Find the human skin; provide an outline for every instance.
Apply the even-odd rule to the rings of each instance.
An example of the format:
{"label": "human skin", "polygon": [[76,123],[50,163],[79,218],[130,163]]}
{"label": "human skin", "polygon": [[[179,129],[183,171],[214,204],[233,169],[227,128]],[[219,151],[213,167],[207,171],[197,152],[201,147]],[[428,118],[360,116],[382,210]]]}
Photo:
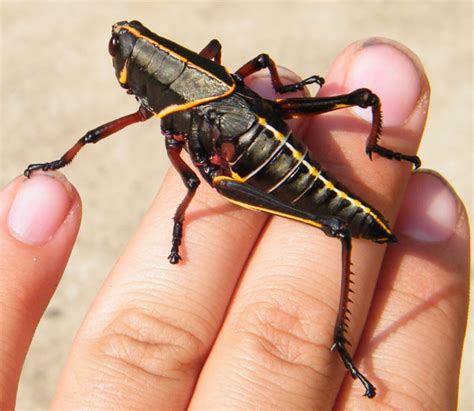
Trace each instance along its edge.
{"label": "human skin", "polygon": [[[364,154],[364,143],[370,126],[363,111],[345,110],[295,121],[291,125],[332,174],[396,224],[394,229],[400,243],[388,246],[353,239],[354,302],[348,335],[357,365],[378,389],[376,398],[368,400],[359,381],[351,379],[336,354],[329,350],[339,297],[341,255],[340,242],[307,225],[238,208],[202,183],[187,213],[180,265],[170,265],[167,259],[170,247],[173,206],[179,204],[186,192],[175,170],[170,170],[151,207],[93,303],[77,335],[59,381],[52,408],[222,409],[354,409],[385,406],[406,409],[455,409],[457,398],[459,369],[467,315],[469,271],[469,229],[465,209],[447,181],[432,171],[411,172],[411,165]],[[22,366],[34,332],[61,277],[78,232],[82,208],[78,192],[60,173],[34,173],[30,180],[18,176],[0,193],[0,303],[0,346],[0,409],[13,409]],[[338,56],[319,95],[343,94],[361,86],[371,88],[382,100],[385,126],[381,145],[409,154],[415,153],[422,135],[429,104],[429,83],[419,60],[403,46],[387,40],[375,39],[352,44]],[[248,83],[263,95],[274,97],[267,73],[261,72]],[[295,81],[295,74],[282,69],[284,79]]]}

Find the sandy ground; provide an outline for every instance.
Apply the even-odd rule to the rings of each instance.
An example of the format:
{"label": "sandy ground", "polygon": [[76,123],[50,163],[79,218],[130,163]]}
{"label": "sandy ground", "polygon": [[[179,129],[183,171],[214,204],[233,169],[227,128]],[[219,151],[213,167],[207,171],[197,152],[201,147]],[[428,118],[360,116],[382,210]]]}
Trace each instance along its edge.
{"label": "sandy ground", "polygon": [[[197,50],[216,36],[224,44],[224,63],[232,70],[260,52],[266,51],[278,61],[303,75],[324,74],[338,51],[355,40],[372,36],[383,36],[395,39],[410,47],[424,62],[432,86],[432,104],[424,139],[420,152],[424,167],[435,169],[448,178],[471,210],[472,203],[472,2],[437,2],[286,2],[257,2],[253,5],[243,2],[150,2],[146,3],[84,2],[54,3],[1,1],[1,168],[0,181],[2,185],[21,172],[27,164],[56,157],[88,129],[136,109],[136,103],[117,86],[106,48],[111,26],[114,21],[138,19],[157,32]],[[149,205],[169,164],[157,123],[149,122],[123,131],[120,136],[81,152],[80,159],[64,172],[81,192],[84,206],[84,218],[77,245],[63,279],[37,332],[23,372],[18,399],[18,410],[46,410],[69,346],[85,312],[109,270]],[[471,325],[464,363],[460,397],[460,410],[472,409],[472,353],[473,341]]]}

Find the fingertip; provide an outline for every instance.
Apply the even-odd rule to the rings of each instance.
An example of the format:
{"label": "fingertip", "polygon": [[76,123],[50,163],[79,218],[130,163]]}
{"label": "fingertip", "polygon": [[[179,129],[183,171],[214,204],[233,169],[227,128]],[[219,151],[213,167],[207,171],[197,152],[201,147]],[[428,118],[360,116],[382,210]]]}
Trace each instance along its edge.
{"label": "fingertip", "polygon": [[15,189],[6,220],[9,233],[22,243],[33,245],[42,245],[51,240],[63,224],[75,203],[81,204],[77,192],[63,175],[58,172],[36,173],[30,178],[19,177],[13,181]]}
{"label": "fingertip", "polygon": [[406,194],[399,213],[396,226],[396,230],[406,236],[416,241],[424,242],[441,243],[449,241],[450,237],[457,231],[458,222],[465,211],[461,201],[450,184],[444,178],[434,171],[430,170],[420,170],[412,175],[408,184]]}
{"label": "fingertip", "polygon": [[[17,177],[0,192],[0,240],[2,244],[0,252],[0,264],[3,270],[1,280],[4,293],[0,296],[11,300],[16,304],[32,306],[31,312],[42,311],[51,297],[67,262],[79,230],[82,212],[79,194],[63,175],[57,172],[47,173],[37,173],[29,179],[22,176]],[[33,321],[33,316],[29,320]]]}
{"label": "fingertip", "polygon": [[[333,94],[346,93],[362,87],[368,88],[379,96],[382,106],[385,127],[399,127],[407,123],[423,102],[429,98],[430,86],[422,63],[413,51],[401,44],[393,40],[382,38],[372,38],[356,42],[347,47],[337,58],[332,67],[328,76],[328,83],[324,88],[324,94]],[[352,110],[360,117],[369,122],[373,119],[370,110],[355,108]]]}

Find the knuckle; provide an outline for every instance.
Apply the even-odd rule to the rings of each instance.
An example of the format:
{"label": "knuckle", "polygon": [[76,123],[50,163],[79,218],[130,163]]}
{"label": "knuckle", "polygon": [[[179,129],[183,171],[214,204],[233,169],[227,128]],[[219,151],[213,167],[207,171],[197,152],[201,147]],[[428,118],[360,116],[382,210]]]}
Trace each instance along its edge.
{"label": "knuckle", "polygon": [[237,333],[241,335],[241,342],[245,350],[253,361],[264,363],[265,367],[269,366],[273,369],[277,370],[283,367],[299,368],[305,372],[321,374],[321,368],[317,365],[321,363],[321,357],[325,357],[329,351],[329,341],[318,342],[317,337],[312,319],[296,304],[287,304],[273,300],[255,303],[247,307],[239,316],[236,327]]}
{"label": "knuckle", "polygon": [[118,375],[124,375],[124,370],[131,369],[136,375],[137,371],[145,376],[169,379],[180,379],[187,375],[196,373],[201,367],[204,361],[206,353],[205,344],[190,331],[184,329],[170,320],[160,318],[151,313],[139,308],[130,308],[118,312],[105,328],[96,342],[100,363],[113,363]]}

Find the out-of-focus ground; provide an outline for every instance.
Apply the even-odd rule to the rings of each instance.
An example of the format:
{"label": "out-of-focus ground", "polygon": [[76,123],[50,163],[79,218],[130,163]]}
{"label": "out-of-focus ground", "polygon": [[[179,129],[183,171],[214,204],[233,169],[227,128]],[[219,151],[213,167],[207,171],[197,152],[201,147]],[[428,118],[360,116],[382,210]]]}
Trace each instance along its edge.
{"label": "out-of-focus ground", "polygon": [[[122,91],[116,82],[107,48],[112,22],[137,19],[158,33],[198,51],[212,38],[219,38],[223,45],[223,61],[231,71],[261,52],[268,52],[279,63],[305,76],[316,73],[324,75],[337,53],[354,40],[377,35],[396,39],[413,50],[423,62],[431,82],[432,92],[430,113],[420,153],[424,167],[437,170],[449,180],[471,211],[473,187],[472,162],[472,116],[473,112],[472,51],[472,2],[440,1],[394,2],[297,2],[174,2],[45,2],[1,1],[1,97],[0,182],[3,186],[30,163],[55,158],[88,130],[104,122],[136,110],[136,102]],[[81,152],[80,158],[64,172],[81,193],[84,207],[84,218],[78,241],[63,279],[37,332],[23,372],[17,406],[18,410],[42,410],[47,408],[59,373],[75,333],[92,299],[150,203],[169,164],[157,122],[152,121],[123,130],[119,136]],[[459,409],[472,411],[472,344],[472,318],[464,359]]]}

